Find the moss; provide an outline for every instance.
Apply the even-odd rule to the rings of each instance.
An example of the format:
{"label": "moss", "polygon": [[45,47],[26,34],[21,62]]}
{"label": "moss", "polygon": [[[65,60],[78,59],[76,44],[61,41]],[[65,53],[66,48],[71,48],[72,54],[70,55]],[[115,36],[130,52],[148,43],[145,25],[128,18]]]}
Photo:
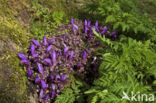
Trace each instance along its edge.
{"label": "moss", "polygon": [[1,44],[0,55],[0,99],[1,103],[11,103],[9,102],[16,103],[28,103],[27,92],[27,84],[26,86],[27,79],[26,74],[23,67],[20,65],[20,61],[17,56],[17,53],[21,51],[26,53],[26,49],[28,45],[29,36],[27,30],[27,28],[24,28],[20,21],[15,17],[15,16],[19,15],[17,14],[26,4],[26,0],[23,0],[19,2],[19,0],[17,5],[13,5],[12,3],[13,1],[17,3],[16,0],[0,0],[0,46]]}
{"label": "moss", "polygon": [[15,53],[8,55],[8,58],[1,60],[0,65],[1,63],[0,72],[0,83],[1,87],[0,90],[1,92],[0,97],[0,101],[3,103],[10,103],[12,101],[14,103],[28,103],[26,102],[27,100],[26,83],[27,81],[26,75],[22,67],[20,66],[19,65],[19,59],[17,58]]}

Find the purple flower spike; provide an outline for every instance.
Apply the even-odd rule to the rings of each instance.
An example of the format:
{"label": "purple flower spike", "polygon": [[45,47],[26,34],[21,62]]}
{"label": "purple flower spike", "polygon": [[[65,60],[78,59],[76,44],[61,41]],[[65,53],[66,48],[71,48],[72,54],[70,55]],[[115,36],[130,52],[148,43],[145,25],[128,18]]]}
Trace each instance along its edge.
{"label": "purple flower spike", "polygon": [[27,59],[27,58],[24,54],[20,53],[18,53],[18,57],[21,59]]}
{"label": "purple flower spike", "polygon": [[87,20],[85,18],[85,26],[87,26]]}
{"label": "purple flower spike", "polygon": [[87,20],[85,20],[85,29],[84,27],[85,31],[85,34],[87,34],[88,27]]}
{"label": "purple flower spike", "polygon": [[60,75],[58,73],[56,76],[56,80],[59,79],[61,79]]}
{"label": "purple flower spike", "polygon": [[40,98],[44,98],[45,94],[44,96],[44,92],[42,88],[40,91]]}
{"label": "purple flower spike", "polygon": [[98,27],[98,21],[96,21],[95,26],[96,27]]}
{"label": "purple flower spike", "polygon": [[35,52],[35,47],[32,42],[31,47],[31,54],[33,55]]}
{"label": "purple flower spike", "polygon": [[48,93],[45,98],[45,99],[49,99],[50,97]]}
{"label": "purple flower spike", "polygon": [[43,60],[51,66],[52,64],[52,63],[50,58],[46,58]]}
{"label": "purple flower spike", "polygon": [[77,63],[78,68],[80,66],[82,65],[79,63]]}
{"label": "purple flower spike", "polygon": [[50,77],[53,81],[54,78],[54,75],[51,74]]}
{"label": "purple flower spike", "polygon": [[72,59],[74,54],[74,51],[71,51],[70,55],[70,59]]}
{"label": "purple flower spike", "polygon": [[92,26],[91,25],[91,21],[88,20],[88,27]]}
{"label": "purple flower spike", "polygon": [[87,55],[86,51],[84,51],[83,54],[83,60],[85,60]]}
{"label": "purple flower spike", "polygon": [[68,51],[68,47],[66,45],[64,49],[64,54]]}
{"label": "purple flower spike", "polygon": [[68,78],[68,75],[62,75],[61,78],[61,80],[66,80],[64,79]]}
{"label": "purple flower spike", "polygon": [[25,60],[21,60],[21,63],[24,64],[29,64],[28,61],[24,59]]}
{"label": "purple flower spike", "polygon": [[[71,19],[71,23],[73,27],[72,29],[75,35],[76,34],[76,30],[78,30],[78,26],[74,24],[74,19],[73,18]],[[76,30],[75,29],[76,29]]]}
{"label": "purple flower spike", "polygon": [[51,84],[52,91],[53,90],[57,89],[56,88],[56,85],[55,84]]}
{"label": "purple flower spike", "polygon": [[23,64],[28,68],[30,68],[31,67],[29,62],[27,61],[29,60],[21,60],[21,64]]}
{"label": "purple flower spike", "polygon": [[56,62],[56,53],[54,49],[51,54],[51,56],[53,64],[57,63]]}
{"label": "purple flower spike", "polygon": [[47,47],[47,52],[49,52],[51,50],[52,46],[53,45],[51,45]]}
{"label": "purple flower spike", "polygon": [[49,41],[49,45],[50,44],[56,40],[54,39],[50,39]]}
{"label": "purple flower spike", "polygon": [[103,37],[104,32],[105,34],[108,29],[107,27],[104,28],[102,28],[102,32],[101,33]]}
{"label": "purple flower spike", "polygon": [[37,62],[37,65],[39,73],[43,76],[44,75],[43,68],[41,64]]}
{"label": "purple flower spike", "polygon": [[44,35],[43,39],[44,45],[47,45],[46,35],[45,37]]}
{"label": "purple flower spike", "polygon": [[28,77],[31,77],[33,73],[33,70],[27,70],[27,73]]}
{"label": "purple flower spike", "polygon": [[35,81],[35,83],[40,83],[41,79],[40,78],[36,78]]}
{"label": "purple flower spike", "polygon": [[73,28],[77,30],[78,30],[78,26],[74,24],[73,23]]}
{"label": "purple flower spike", "polygon": [[53,89],[52,94],[53,99],[54,98],[56,94],[56,93]]}
{"label": "purple flower spike", "polygon": [[75,35],[76,33],[75,28],[73,26],[73,31]]}
{"label": "purple flower spike", "polygon": [[41,87],[42,89],[46,89],[47,87],[46,83],[44,82],[46,81],[41,80]]}
{"label": "purple flower spike", "polygon": [[37,46],[40,47],[40,45],[38,41],[34,39],[30,40]]}
{"label": "purple flower spike", "polygon": [[87,34],[88,29],[86,25],[85,28],[85,34]]}
{"label": "purple flower spike", "polygon": [[32,42],[31,47],[31,53],[33,57],[37,57],[37,54],[35,52],[35,47]]}

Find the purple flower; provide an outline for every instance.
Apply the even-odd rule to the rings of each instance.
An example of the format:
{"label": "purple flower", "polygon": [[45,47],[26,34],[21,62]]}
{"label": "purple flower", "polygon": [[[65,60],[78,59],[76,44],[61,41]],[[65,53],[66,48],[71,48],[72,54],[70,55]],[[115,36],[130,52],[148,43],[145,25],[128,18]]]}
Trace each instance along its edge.
{"label": "purple flower", "polygon": [[39,73],[43,76],[44,74],[43,68],[41,64],[37,62],[37,65]]}
{"label": "purple flower", "polygon": [[96,21],[95,26],[96,27],[98,27],[98,21]]}
{"label": "purple flower", "polygon": [[54,39],[50,39],[49,41],[49,45],[50,44],[56,40]]}
{"label": "purple flower", "polygon": [[46,61],[44,62],[48,63],[51,67],[52,63],[50,58],[46,58],[42,61]]}
{"label": "purple flower", "polygon": [[87,55],[86,51],[84,51],[83,54],[83,60],[85,60]]}
{"label": "purple flower", "polygon": [[33,73],[33,70],[27,70],[27,73],[28,77],[31,77]]}
{"label": "purple flower", "polygon": [[22,62],[20,63],[25,64],[29,64],[28,61],[29,60],[24,59],[20,61]]}
{"label": "purple flower", "polygon": [[72,59],[74,54],[74,51],[71,51],[70,55],[70,59]]}
{"label": "purple flower", "polygon": [[51,45],[47,47],[47,52],[49,52],[51,50],[52,46],[53,45]]}
{"label": "purple flower", "polygon": [[54,75],[51,74],[50,77],[53,81],[54,78]]}
{"label": "purple flower", "polygon": [[48,93],[45,98],[45,99],[49,99],[50,97]]}
{"label": "purple flower", "polygon": [[26,54],[18,53],[18,57],[21,59],[25,59],[26,61],[27,57],[24,55]]}
{"label": "purple flower", "polygon": [[59,79],[61,79],[60,75],[58,73],[56,76],[56,80]]}
{"label": "purple flower", "polygon": [[88,28],[89,27],[85,26],[85,34],[87,34]]}
{"label": "purple flower", "polygon": [[85,26],[87,26],[87,20],[85,18]]}
{"label": "purple flower", "polygon": [[40,45],[38,41],[34,39],[30,40],[37,46],[40,47]]}
{"label": "purple flower", "polygon": [[77,30],[78,30],[78,26],[74,24],[73,23],[73,28]]}
{"label": "purple flower", "polygon": [[55,97],[56,93],[53,89],[51,96],[52,94],[53,99]]}
{"label": "purple flower", "polygon": [[[73,18],[71,19],[71,23],[73,27],[72,29],[73,29],[74,34],[76,34],[76,30],[78,30],[78,26],[74,24],[74,19]],[[75,29],[76,29],[76,30]]]}
{"label": "purple flower", "polygon": [[40,92],[40,98],[44,98],[45,95],[43,89],[41,89]]}
{"label": "purple flower", "polygon": [[82,65],[79,63],[77,63],[78,68],[80,66]]}
{"label": "purple flower", "polygon": [[53,64],[57,63],[56,62],[56,53],[54,49],[51,54],[51,56]]}
{"label": "purple flower", "polygon": [[28,68],[30,68],[30,62],[29,64],[28,60],[24,59],[22,61],[21,59],[21,64],[23,64]]}
{"label": "purple flower", "polygon": [[46,35],[45,37],[44,35],[43,39],[44,45],[47,45]]}
{"label": "purple flower", "polygon": [[41,87],[42,89],[46,89],[47,87],[46,83],[44,82],[46,81],[41,80]]}
{"label": "purple flower", "polygon": [[66,80],[64,79],[68,78],[68,75],[62,75],[61,78],[61,80]]}
{"label": "purple flower", "polygon": [[41,79],[37,77],[35,80],[35,83],[40,83]]}
{"label": "purple flower", "polygon": [[90,27],[91,25],[91,21],[88,20],[88,22],[87,26]]}
{"label": "purple flower", "polygon": [[85,20],[85,29],[84,27],[85,31],[85,34],[87,34],[88,27],[87,22],[87,20]]}
{"label": "purple flower", "polygon": [[66,45],[64,48],[64,54],[68,51],[68,47]]}
{"label": "purple flower", "polygon": [[90,23],[91,25],[91,21],[87,20],[89,21],[85,20],[85,29],[84,27],[85,31],[84,29],[86,35],[87,33],[87,32],[91,26]]}
{"label": "purple flower", "polygon": [[56,85],[55,84],[51,84],[52,91],[53,90],[57,89],[56,88]]}
{"label": "purple flower", "polygon": [[102,29],[101,35],[103,36],[104,32],[105,34],[108,29],[107,27],[103,28]]}
{"label": "purple flower", "polygon": [[35,47],[32,42],[31,47],[31,53],[33,57],[37,57],[37,54],[35,52]]}

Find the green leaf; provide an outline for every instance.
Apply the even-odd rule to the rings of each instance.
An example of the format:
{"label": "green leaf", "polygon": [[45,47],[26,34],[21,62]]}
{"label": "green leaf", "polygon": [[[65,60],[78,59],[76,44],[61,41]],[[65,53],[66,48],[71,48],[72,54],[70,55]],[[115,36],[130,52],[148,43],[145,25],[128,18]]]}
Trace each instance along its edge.
{"label": "green leaf", "polygon": [[110,22],[115,22],[116,20],[114,16],[112,15],[110,15],[108,16],[107,17],[105,22],[107,23]]}

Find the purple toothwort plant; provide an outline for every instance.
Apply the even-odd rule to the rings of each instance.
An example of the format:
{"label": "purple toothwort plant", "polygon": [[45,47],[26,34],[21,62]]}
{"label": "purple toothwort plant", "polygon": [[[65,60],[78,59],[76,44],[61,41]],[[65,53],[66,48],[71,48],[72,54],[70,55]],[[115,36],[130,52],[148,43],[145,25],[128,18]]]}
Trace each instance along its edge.
{"label": "purple toothwort plant", "polygon": [[28,53],[27,55],[20,53],[18,53],[18,57],[21,59],[21,63],[26,67],[27,67],[27,75],[29,80],[33,82],[37,86],[38,90],[37,89],[40,100],[40,102],[45,103],[51,103],[51,101],[54,101],[56,97],[60,94],[66,84],[66,83],[70,81],[69,75],[66,74],[71,74],[74,72],[81,75],[82,78],[92,78],[90,77],[84,76],[91,73],[95,76],[97,68],[96,70],[97,65],[96,63],[97,59],[94,58],[98,58],[91,54],[95,51],[95,49],[100,45],[100,41],[95,42],[96,37],[93,32],[92,29],[93,28],[100,34],[113,40],[118,39],[117,31],[109,32],[109,31],[108,27],[104,26],[100,26],[99,22],[98,21],[93,25],[91,25],[91,21],[87,20],[85,20],[83,24],[83,22],[75,19],[71,19],[71,21],[69,24],[59,27],[62,28],[67,29],[65,34],[59,34],[55,36],[54,35],[48,36],[44,36],[42,41],[38,41],[34,39],[31,40],[31,44],[29,48],[28,49]]}

